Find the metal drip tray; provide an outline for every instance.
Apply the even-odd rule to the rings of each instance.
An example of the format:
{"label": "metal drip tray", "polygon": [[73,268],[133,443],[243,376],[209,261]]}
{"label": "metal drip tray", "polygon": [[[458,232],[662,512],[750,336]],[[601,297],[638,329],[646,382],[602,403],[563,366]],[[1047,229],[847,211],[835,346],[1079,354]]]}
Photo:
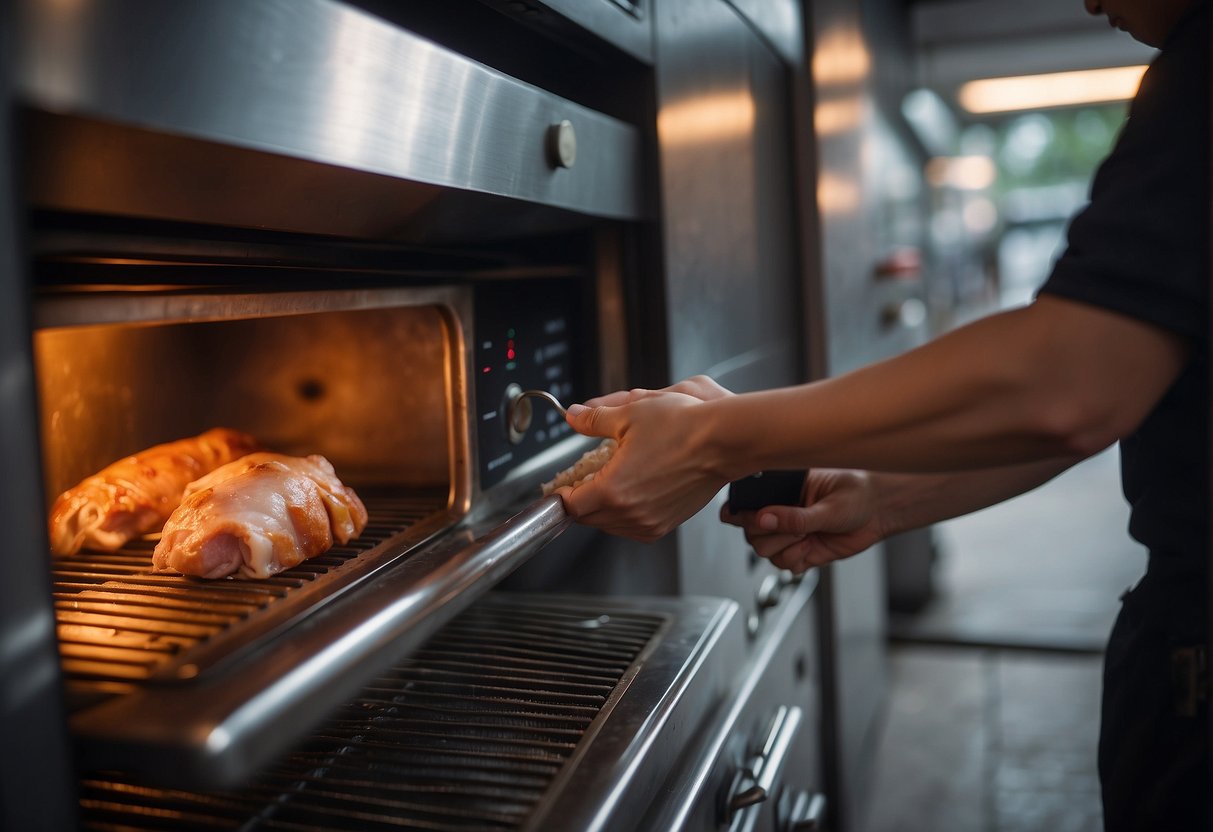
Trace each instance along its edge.
{"label": "metal drip tray", "polygon": [[128,692],[142,682],[192,679],[220,661],[250,647],[338,594],[454,522],[447,512],[448,490],[398,492],[366,490],[363,496],[371,518],[360,537],[266,580],[245,579],[201,580],[151,572],[152,541],[137,541],[119,552],[85,552],[53,561],[56,620],[62,665],[70,693],[77,706],[105,695]]}
{"label": "metal drip tray", "polygon": [[[590,828],[595,811],[605,811],[626,787],[632,800],[657,787],[668,766],[667,756],[702,722],[725,693],[744,646],[735,603],[713,599],[634,599],[622,602],[575,596],[517,596],[492,594],[445,626],[414,655],[375,680],[295,749],[263,770],[246,789],[218,792],[163,790],[129,777],[108,775],[84,777],[80,786],[83,828],[297,829],[322,830],[424,829],[428,830]],[[597,772],[593,793],[570,795],[562,788],[579,770]]]}

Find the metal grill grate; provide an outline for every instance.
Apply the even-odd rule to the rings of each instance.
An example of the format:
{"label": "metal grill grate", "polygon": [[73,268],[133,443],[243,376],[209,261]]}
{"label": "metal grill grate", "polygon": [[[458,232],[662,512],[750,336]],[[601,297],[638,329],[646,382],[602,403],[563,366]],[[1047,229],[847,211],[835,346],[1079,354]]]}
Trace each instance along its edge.
{"label": "metal grill grate", "polygon": [[662,615],[631,612],[584,613],[564,607],[489,598],[454,620],[414,656],[371,684],[295,751],[242,791],[203,793],[155,789],[118,777],[83,780],[80,785],[83,828],[97,830],[174,829],[359,830],[400,829],[429,830],[520,829],[610,700],[638,656],[667,620]]}
{"label": "metal grill grate", "polygon": [[187,666],[196,674],[197,666],[189,665],[202,645],[212,648],[247,637],[249,630],[279,623],[345,586],[366,571],[370,552],[446,509],[447,491],[362,494],[371,519],[360,537],[266,580],[246,579],[201,580],[151,572],[152,541],[138,541],[115,553],[87,551],[53,560],[55,610],[62,665],[74,697],[83,700],[91,694],[119,693],[151,678],[175,675],[171,671]]}

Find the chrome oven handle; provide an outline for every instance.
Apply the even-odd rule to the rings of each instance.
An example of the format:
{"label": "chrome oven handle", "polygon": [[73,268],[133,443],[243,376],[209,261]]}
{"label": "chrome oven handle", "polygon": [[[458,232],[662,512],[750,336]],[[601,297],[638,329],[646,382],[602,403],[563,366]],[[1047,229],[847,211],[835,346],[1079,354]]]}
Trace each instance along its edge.
{"label": "chrome oven handle", "polygon": [[745,809],[764,802],[772,795],[779,775],[783,768],[785,759],[803,720],[803,710],[797,706],[780,706],[773,717],[765,739],[745,770],[737,777],[727,799],[726,820],[730,822],[729,831],[743,829],[745,822]]}

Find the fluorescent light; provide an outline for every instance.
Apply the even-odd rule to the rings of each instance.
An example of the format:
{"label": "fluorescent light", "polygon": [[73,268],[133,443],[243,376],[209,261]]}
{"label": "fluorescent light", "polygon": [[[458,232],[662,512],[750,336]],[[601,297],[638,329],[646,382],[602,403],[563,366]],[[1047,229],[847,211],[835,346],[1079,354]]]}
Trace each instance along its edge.
{"label": "fluorescent light", "polygon": [[965,84],[959,89],[958,98],[961,106],[971,113],[980,114],[1041,109],[1054,107],[1127,100],[1135,95],[1146,65],[975,80]]}

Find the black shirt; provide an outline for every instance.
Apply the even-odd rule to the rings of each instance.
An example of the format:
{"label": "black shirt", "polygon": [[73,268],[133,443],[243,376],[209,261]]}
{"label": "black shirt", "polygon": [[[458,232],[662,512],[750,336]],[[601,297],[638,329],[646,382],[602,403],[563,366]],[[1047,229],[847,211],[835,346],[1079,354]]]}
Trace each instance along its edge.
{"label": "black shirt", "polygon": [[1179,377],[1135,433],[1120,442],[1123,491],[1132,507],[1129,533],[1151,551],[1151,570],[1201,574],[1209,564],[1209,382],[1208,351],[1210,234],[1209,21],[1207,0],[1198,0],[1176,26],[1145,75],[1117,143],[1094,177],[1090,203],[1070,224],[1067,247],[1040,291],[1116,311],[1183,336],[1191,345],[1191,358]]}

